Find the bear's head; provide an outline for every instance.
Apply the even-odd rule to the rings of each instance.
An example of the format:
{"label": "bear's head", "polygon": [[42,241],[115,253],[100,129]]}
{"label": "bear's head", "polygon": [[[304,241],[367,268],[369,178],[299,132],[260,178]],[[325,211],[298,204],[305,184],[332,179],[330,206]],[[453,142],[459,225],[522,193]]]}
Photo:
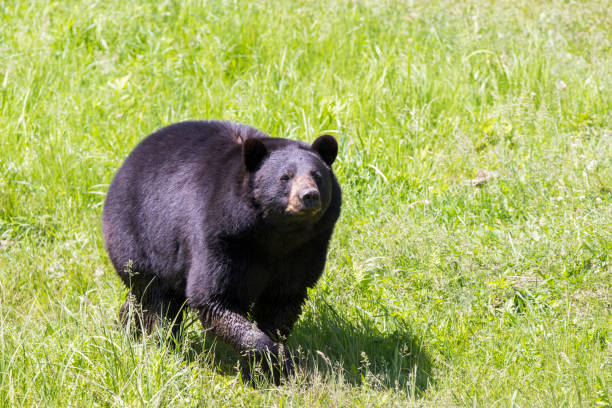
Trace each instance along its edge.
{"label": "bear's head", "polygon": [[313,223],[320,219],[328,208],[332,199],[333,184],[335,180],[331,167],[337,156],[338,146],[335,138],[330,135],[321,135],[310,146],[304,143],[285,139],[267,138],[247,138],[242,145],[242,155],[245,168],[249,176],[254,201],[263,217],[274,224],[294,224]]}

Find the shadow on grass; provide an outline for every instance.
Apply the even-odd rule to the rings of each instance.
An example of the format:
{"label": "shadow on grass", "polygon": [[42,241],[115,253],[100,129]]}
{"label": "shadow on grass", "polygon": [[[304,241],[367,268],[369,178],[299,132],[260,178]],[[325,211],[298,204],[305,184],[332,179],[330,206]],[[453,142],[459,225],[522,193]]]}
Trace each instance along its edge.
{"label": "shadow on grass", "polygon": [[[372,387],[401,391],[417,397],[423,393],[432,382],[431,371],[431,360],[422,348],[420,341],[412,336],[408,328],[384,332],[377,328],[374,318],[363,316],[356,319],[340,315],[331,305],[324,304],[317,307],[316,313],[304,313],[289,339],[288,346],[297,355],[301,365],[305,368],[307,375],[319,375],[324,378],[338,378],[353,385],[360,385],[366,382]],[[189,331],[183,340],[182,353],[188,360],[204,360],[221,374],[231,376],[236,375],[239,359],[235,353],[198,329]]]}
{"label": "shadow on grass", "polygon": [[395,329],[385,333],[378,328],[374,319],[363,314],[357,318],[349,318],[340,314],[329,304],[318,306],[316,314],[307,314],[303,316],[290,338],[289,346],[300,351],[306,355],[309,368],[326,374],[341,373],[345,380],[354,385],[360,385],[365,381],[372,386],[403,391],[410,395],[420,396],[432,382],[430,358],[421,347],[421,342],[412,335],[407,327]]}

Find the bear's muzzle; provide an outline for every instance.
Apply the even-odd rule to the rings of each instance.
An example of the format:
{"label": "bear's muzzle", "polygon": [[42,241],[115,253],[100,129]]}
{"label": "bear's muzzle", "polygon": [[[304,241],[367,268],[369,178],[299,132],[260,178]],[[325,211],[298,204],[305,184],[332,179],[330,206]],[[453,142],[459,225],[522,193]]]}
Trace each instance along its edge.
{"label": "bear's muzzle", "polygon": [[289,196],[288,204],[284,212],[294,215],[313,215],[317,213],[321,210],[321,199],[318,187],[312,177],[307,176],[295,177],[292,184]]}

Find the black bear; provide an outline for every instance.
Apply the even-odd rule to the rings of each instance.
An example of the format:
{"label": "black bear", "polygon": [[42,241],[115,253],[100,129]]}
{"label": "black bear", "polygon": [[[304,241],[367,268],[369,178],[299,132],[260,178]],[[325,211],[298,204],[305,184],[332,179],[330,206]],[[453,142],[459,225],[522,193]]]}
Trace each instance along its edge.
{"label": "black bear", "polygon": [[341,191],[331,166],[337,156],[338,146],[333,136],[321,135],[310,145],[303,142],[271,137],[251,127],[223,121],[187,121],[163,128],[145,138],[129,155],[111,183],[105,202],[102,219],[106,248],[116,271],[131,292],[120,313],[123,322],[131,301],[135,300],[142,311],[144,330],[149,331],[165,318],[177,333],[184,305],[196,310],[204,327],[241,354],[253,356],[262,361],[267,352],[279,358],[285,374],[294,370],[288,352],[282,345],[298,317],[309,287],[313,286],[323,272],[330,238],[340,213]]}

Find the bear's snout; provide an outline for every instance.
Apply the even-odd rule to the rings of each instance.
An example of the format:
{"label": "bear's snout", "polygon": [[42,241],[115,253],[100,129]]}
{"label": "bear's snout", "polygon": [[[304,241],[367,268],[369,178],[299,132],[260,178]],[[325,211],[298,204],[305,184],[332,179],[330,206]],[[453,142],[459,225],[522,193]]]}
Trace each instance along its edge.
{"label": "bear's snout", "polygon": [[302,202],[306,208],[320,208],[320,197],[318,189],[308,189],[300,192],[300,197]]}
{"label": "bear's snout", "polygon": [[296,177],[292,184],[287,207],[286,208],[287,213],[298,215],[304,215],[308,214],[313,215],[321,210],[321,197],[316,182],[310,177]]}

